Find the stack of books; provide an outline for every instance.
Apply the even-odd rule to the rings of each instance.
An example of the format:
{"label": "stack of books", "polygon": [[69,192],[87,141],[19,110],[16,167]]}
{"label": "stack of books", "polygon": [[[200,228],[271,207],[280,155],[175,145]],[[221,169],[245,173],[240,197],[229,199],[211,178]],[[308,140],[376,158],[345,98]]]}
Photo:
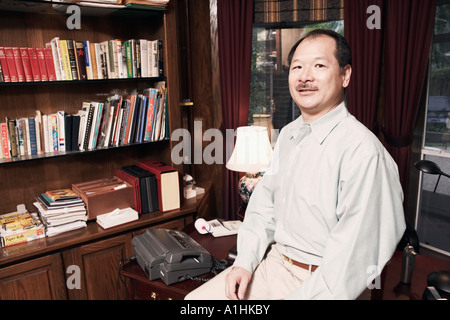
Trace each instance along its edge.
{"label": "stack of books", "polygon": [[87,212],[85,204],[81,198],[71,189],[64,189],[50,190],[37,196],[37,201],[33,203],[37,209],[42,222],[46,228],[46,234],[48,237],[65,232],[81,228],[86,227],[87,216]]}
{"label": "stack of books", "polygon": [[37,214],[28,212],[25,205],[21,204],[17,206],[17,210],[13,212],[0,215],[0,247],[5,247],[26,242],[45,237],[45,229]]}

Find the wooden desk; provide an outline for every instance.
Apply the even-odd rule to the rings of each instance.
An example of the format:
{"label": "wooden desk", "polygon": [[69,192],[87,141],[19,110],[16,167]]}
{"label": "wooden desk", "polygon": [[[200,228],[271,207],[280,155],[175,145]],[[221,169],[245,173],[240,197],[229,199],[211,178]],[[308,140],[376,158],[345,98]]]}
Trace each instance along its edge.
{"label": "wooden desk", "polygon": [[[131,262],[124,265],[121,271],[121,275],[127,282],[130,299],[159,300],[182,300],[190,292],[201,285],[203,282],[191,280],[187,280],[167,286],[161,279],[150,281],[142,269],[137,262]],[[182,230],[195,240],[202,246],[209,251],[211,255],[218,259],[227,259],[229,249],[233,247],[236,242],[236,235],[215,238],[211,235],[202,235],[197,232],[192,223]],[[211,278],[215,274],[209,273],[198,277],[201,278]],[[229,265],[232,263],[229,260]]]}
{"label": "wooden desk", "polygon": [[406,285],[400,282],[401,274],[402,252],[396,250],[386,270],[384,287],[382,295],[382,300],[411,300],[422,299],[423,292],[427,286],[427,275],[435,271],[444,270],[450,270],[450,261],[445,260],[418,254],[415,258],[415,265],[412,278],[410,285]]}

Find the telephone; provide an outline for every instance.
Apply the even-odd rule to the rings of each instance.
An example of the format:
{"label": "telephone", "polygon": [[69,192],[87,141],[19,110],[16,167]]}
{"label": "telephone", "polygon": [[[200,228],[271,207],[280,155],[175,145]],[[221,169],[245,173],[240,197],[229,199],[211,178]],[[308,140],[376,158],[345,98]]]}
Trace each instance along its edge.
{"label": "telephone", "polygon": [[186,280],[210,272],[213,266],[213,262],[210,254],[199,244],[185,233],[181,231],[164,229],[150,228],[143,234],[136,236],[132,239],[132,247],[134,256],[137,262],[150,280],[155,280],[160,278],[168,285]]}

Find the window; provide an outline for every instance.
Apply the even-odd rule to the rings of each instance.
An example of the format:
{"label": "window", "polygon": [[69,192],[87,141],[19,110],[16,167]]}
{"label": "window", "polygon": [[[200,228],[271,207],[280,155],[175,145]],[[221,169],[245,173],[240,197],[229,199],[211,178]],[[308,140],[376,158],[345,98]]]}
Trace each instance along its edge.
{"label": "window", "polygon": [[300,115],[300,111],[291,98],[289,93],[288,82],[289,67],[287,61],[287,57],[290,50],[294,43],[311,30],[319,28],[331,29],[343,35],[344,31],[344,24],[343,20],[325,22],[306,25],[298,28],[273,28],[253,27],[252,52],[252,65],[250,94],[249,117],[248,121],[249,125],[259,125],[269,127],[272,145],[275,143],[278,133],[285,125],[294,120]]}
{"label": "window", "polygon": [[[422,153],[422,158],[436,163],[443,173],[450,174],[450,4],[439,0],[436,12],[434,32],[429,73],[427,108]],[[418,210],[416,225],[419,240],[423,246],[445,254],[450,255],[450,179],[444,176],[434,175],[422,173],[419,193]]]}

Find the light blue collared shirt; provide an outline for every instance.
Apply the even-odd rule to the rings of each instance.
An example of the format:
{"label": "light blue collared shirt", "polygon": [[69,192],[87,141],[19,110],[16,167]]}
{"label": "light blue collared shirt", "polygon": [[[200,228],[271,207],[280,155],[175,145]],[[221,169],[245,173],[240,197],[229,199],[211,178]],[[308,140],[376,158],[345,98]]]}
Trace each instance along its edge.
{"label": "light blue collared shirt", "polygon": [[399,179],[397,165],[375,135],[348,113],[344,101],[337,107],[311,124],[305,123],[301,117],[287,125],[281,132],[275,147],[271,165],[253,192],[238,234],[238,256],[234,264],[253,272],[262,259],[269,245],[275,242],[280,252],[288,257],[307,264],[320,266],[304,284],[289,295],[286,299],[356,299],[379,273],[391,257],[405,230],[405,222],[403,210],[403,194]]}

